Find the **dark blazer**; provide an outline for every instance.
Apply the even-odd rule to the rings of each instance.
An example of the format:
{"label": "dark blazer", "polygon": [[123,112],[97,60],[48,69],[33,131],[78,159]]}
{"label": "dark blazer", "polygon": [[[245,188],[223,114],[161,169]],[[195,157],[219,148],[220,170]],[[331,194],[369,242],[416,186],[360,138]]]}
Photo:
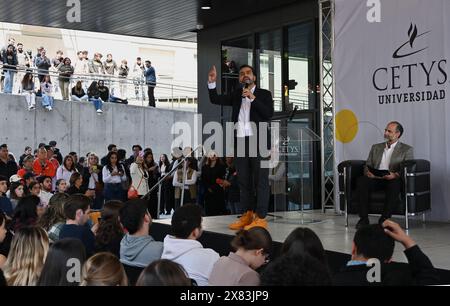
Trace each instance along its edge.
{"label": "dark blazer", "polygon": [[[81,173],[83,178],[83,182],[82,189],[87,190],[88,190],[89,180],[91,175],[89,172],[89,167],[84,167],[82,172]],[[98,175],[99,183],[103,183],[102,178],[102,172],[103,166],[99,165],[97,165],[98,173],[97,173]]]}
{"label": "dark blazer", "polygon": [[333,277],[333,284],[339,286],[394,286],[417,285],[434,285],[439,284],[439,277],[430,260],[420,249],[417,245],[416,245],[404,251],[404,252],[408,260],[408,264],[402,263],[387,263],[381,265],[381,283],[369,283],[367,280],[367,272],[373,267],[368,267],[365,265],[349,266],[345,267]]}
{"label": "dark blazer", "polygon": [[[392,172],[400,172],[400,165],[403,161],[412,159],[414,158],[413,153],[413,147],[410,146],[401,142],[398,142],[395,147],[390,160],[389,169]],[[380,165],[382,158],[385,146],[386,146],[386,142],[382,142],[384,143],[374,144],[371,149],[367,160],[366,165],[377,169]]]}
{"label": "dark blazer", "polygon": [[[274,111],[274,103],[272,97],[271,92],[260,88],[255,88],[254,95],[257,98],[252,102],[250,112],[250,120],[256,124],[260,122],[268,122],[273,115]],[[239,89],[233,92],[229,95],[218,95],[216,89],[209,89],[209,95],[211,103],[218,105],[232,106],[232,119],[235,124],[238,120],[238,119],[242,101],[242,89]]]}

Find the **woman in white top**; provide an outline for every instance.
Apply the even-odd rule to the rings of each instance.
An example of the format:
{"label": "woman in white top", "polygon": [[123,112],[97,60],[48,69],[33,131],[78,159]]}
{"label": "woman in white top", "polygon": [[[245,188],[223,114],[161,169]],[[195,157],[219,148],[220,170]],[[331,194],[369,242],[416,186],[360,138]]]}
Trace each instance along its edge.
{"label": "woman in white top", "polygon": [[54,96],[53,98],[54,91],[54,87],[52,83],[51,84],[50,76],[46,75],[44,78],[43,82],[41,83],[42,101],[42,106],[48,110],[48,111],[52,111],[54,103]]}
{"label": "woman in white top", "polygon": [[107,156],[107,161],[106,165],[102,168],[102,174],[104,185],[104,193],[105,201],[113,200],[126,201],[126,190],[124,190],[123,185],[127,180],[125,170],[122,165],[119,164],[117,152],[109,152]]}
{"label": "woman in white top", "polygon": [[[191,199],[193,198],[193,191],[192,189],[196,188],[197,176],[197,171],[192,168],[192,158],[186,158],[186,173],[184,173],[184,186],[183,205],[185,204],[192,203]],[[175,188],[175,209],[181,206],[181,196],[183,185],[183,176],[184,166],[182,162],[178,167],[178,169],[174,172],[173,181],[173,185]]]}
{"label": "woman in white top", "polygon": [[140,153],[136,158],[135,162],[131,164],[130,169],[130,173],[132,180],[132,185],[137,191],[139,196],[141,197],[147,194],[149,190],[148,180],[149,176],[148,172],[145,166],[143,157]]}
{"label": "woman in white top", "polygon": [[57,169],[55,182],[60,179],[64,179],[67,183],[67,188],[70,187],[70,179],[73,173],[77,172],[75,165],[73,161],[73,157],[69,155],[67,155],[64,159],[62,165]]}

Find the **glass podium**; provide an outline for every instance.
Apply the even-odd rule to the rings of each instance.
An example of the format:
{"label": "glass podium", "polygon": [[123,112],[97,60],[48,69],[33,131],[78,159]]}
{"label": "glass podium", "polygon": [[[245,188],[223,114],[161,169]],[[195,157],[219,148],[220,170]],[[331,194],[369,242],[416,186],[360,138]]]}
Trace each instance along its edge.
{"label": "glass podium", "polygon": [[[301,122],[290,122],[288,127],[282,127],[272,124],[271,131],[272,142],[271,158],[269,164],[269,179],[271,195],[271,203],[269,206],[269,216],[274,217],[271,222],[307,224],[321,222],[320,220],[309,218],[307,212],[313,210],[314,188],[314,175],[313,171],[314,153],[314,148],[320,140],[319,136]],[[292,218],[292,214],[281,213],[281,212],[296,211],[300,214],[300,219],[296,216]]]}

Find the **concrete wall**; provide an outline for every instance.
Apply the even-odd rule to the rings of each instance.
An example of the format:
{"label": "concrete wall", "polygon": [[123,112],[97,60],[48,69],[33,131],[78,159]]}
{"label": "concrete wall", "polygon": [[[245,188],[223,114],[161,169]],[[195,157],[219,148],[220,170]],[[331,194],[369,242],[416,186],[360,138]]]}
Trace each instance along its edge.
{"label": "concrete wall", "polygon": [[109,103],[104,103],[102,115],[97,115],[93,105],[88,102],[79,102],[55,101],[54,111],[48,112],[40,105],[40,98],[37,98],[36,110],[28,112],[25,98],[21,96],[0,94],[0,143],[7,143],[10,151],[17,157],[21,155],[26,145],[36,148],[39,143],[47,143],[52,140],[56,140],[63,156],[73,150],[81,156],[92,151],[96,152],[101,157],[106,154],[108,144],[113,143],[127,151],[127,155],[131,155],[131,148],[133,144],[139,144],[143,146],[152,148],[156,159],[163,153],[170,154],[172,140],[178,135],[171,135],[171,127],[174,122],[185,121],[193,128],[194,120],[194,113],[179,111]]}

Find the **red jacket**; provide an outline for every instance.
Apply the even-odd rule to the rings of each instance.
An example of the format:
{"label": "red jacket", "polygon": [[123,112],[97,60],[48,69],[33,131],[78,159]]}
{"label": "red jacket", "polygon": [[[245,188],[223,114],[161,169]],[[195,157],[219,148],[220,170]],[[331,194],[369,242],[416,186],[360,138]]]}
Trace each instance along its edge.
{"label": "red jacket", "polygon": [[52,162],[50,162],[47,158],[45,161],[43,165],[41,165],[41,163],[39,159],[35,159],[34,163],[33,164],[33,172],[34,172],[36,176],[44,176],[55,177],[56,173],[56,169]]}

